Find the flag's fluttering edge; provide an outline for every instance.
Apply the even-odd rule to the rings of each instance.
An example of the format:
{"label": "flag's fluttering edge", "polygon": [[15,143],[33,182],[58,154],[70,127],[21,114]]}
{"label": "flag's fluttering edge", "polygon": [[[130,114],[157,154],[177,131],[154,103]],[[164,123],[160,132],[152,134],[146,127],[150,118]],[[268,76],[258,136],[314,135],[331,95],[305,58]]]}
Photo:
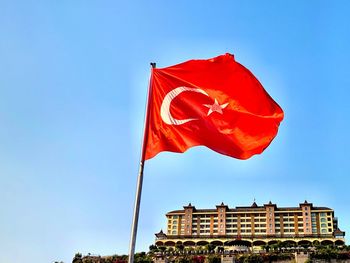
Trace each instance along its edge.
{"label": "flag's fluttering edge", "polygon": [[243,66],[235,61],[233,55],[226,54],[207,60],[192,60],[176,65],[160,69],[154,68],[152,70],[145,137],[145,146],[144,159],[150,159],[162,151],[183,152],[191,147],[202,145],[222,154],[241,159],[247,159],[253,155],[262,153],[275,137],[280,123],[283,119],[284,114],[281,108],[269,95],[253,74]]}

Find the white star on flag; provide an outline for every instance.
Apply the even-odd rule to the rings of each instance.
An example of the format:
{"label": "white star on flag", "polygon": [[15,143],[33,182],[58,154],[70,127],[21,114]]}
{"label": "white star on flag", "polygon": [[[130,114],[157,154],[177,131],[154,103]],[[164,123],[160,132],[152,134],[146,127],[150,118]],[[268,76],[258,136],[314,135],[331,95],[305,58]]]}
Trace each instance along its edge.
{"label": "white star on flag", "polygon": [[217,113],[223,114],[222,108],[223,109],[228,106],[229,103],[227,103],[220,105],[217,100],[216,98],[214,104],[210,105],[211,104],[202,104],[205,106],[209,108],[209,110],[207,114],[208,117],[211,113],[215,112],[219,112]]}

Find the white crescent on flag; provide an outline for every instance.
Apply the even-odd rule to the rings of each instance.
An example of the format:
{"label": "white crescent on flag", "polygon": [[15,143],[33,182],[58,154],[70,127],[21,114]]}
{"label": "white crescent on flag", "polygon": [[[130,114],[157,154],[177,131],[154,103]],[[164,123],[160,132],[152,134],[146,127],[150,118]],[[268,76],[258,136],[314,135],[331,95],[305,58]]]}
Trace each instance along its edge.
{"label": "white crescent on flag", "polygon": [[192,88],[181,86],[183,87],[178,87],[170,91],[164,98],[162,103],[160,112],[162,120],[167,124],[170,125],[181,125],[190,121],[196,120],[195,118],[181,119],[176,119],[171,115],[170,110],[170,105],[173,99],[174,99],[180,94],[183,92],[187,91],[201,93],[209,97],[209,96],[204,90],[196,88]]}

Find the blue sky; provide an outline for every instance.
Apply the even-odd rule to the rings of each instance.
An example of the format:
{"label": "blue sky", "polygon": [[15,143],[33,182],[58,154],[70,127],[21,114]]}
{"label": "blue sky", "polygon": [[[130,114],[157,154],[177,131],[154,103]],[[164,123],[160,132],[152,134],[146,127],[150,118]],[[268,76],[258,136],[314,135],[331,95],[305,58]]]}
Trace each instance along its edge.
{"label": "blue sky", "polygon": [[209,58],[228,52],[235,55],[236,60],[251,70],[269,93],[283,108],[285,115],[278,136],[263,154],[244,161],[220,155],[203,147],[196,147],[183,154],[162,153],[146,163],[137,245],[137,251],[147,250],[154,241],[154,233],[165,227],[165,212],[180,208],[189,202],[200,208],[209,208],[223,202],[231,206],[252,204],[254,197],[259,205],[271,201],[281,206],[295,206],[306,199],[316,205],[334,208],[341,228],[350,234],[350,196],[347,192],[349,184],[349,91],[349,1],[229,1],[119,1],[0,1],[0,262],[51,262],[59,259],[69,263],[76,252],[106,255],[127,253],[141,143],[145,102],[151,62],[157,62],[157,67],[165,67],[194,58]]}

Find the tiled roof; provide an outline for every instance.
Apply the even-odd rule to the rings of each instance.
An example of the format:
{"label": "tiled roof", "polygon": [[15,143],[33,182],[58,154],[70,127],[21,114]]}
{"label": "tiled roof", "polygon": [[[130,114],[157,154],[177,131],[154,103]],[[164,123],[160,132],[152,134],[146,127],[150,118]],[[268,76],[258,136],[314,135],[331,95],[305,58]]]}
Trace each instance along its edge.
{"label": "tiled roof", "polygon": [[[228,207],[227,212],[236,212],[234,211],[240,212],[247,211],[245,212],[260,211],[264,211],[266,210],[264,206],[259,206],[255,204],[254,206],[238,206],[234,208],[229,208]],[[300,210],[300,207],[277,207],[276,206],[275,211],[291,211]],[[195,208],[194,213],[210,213],[217,212],[217,209],[196,209]],[[165,215],[184,214],[184,210],[174,210],[169,212]],[[333,209],[326,207],[312,207],[311,211],[318,210],[326,210],[333,211]]]}

